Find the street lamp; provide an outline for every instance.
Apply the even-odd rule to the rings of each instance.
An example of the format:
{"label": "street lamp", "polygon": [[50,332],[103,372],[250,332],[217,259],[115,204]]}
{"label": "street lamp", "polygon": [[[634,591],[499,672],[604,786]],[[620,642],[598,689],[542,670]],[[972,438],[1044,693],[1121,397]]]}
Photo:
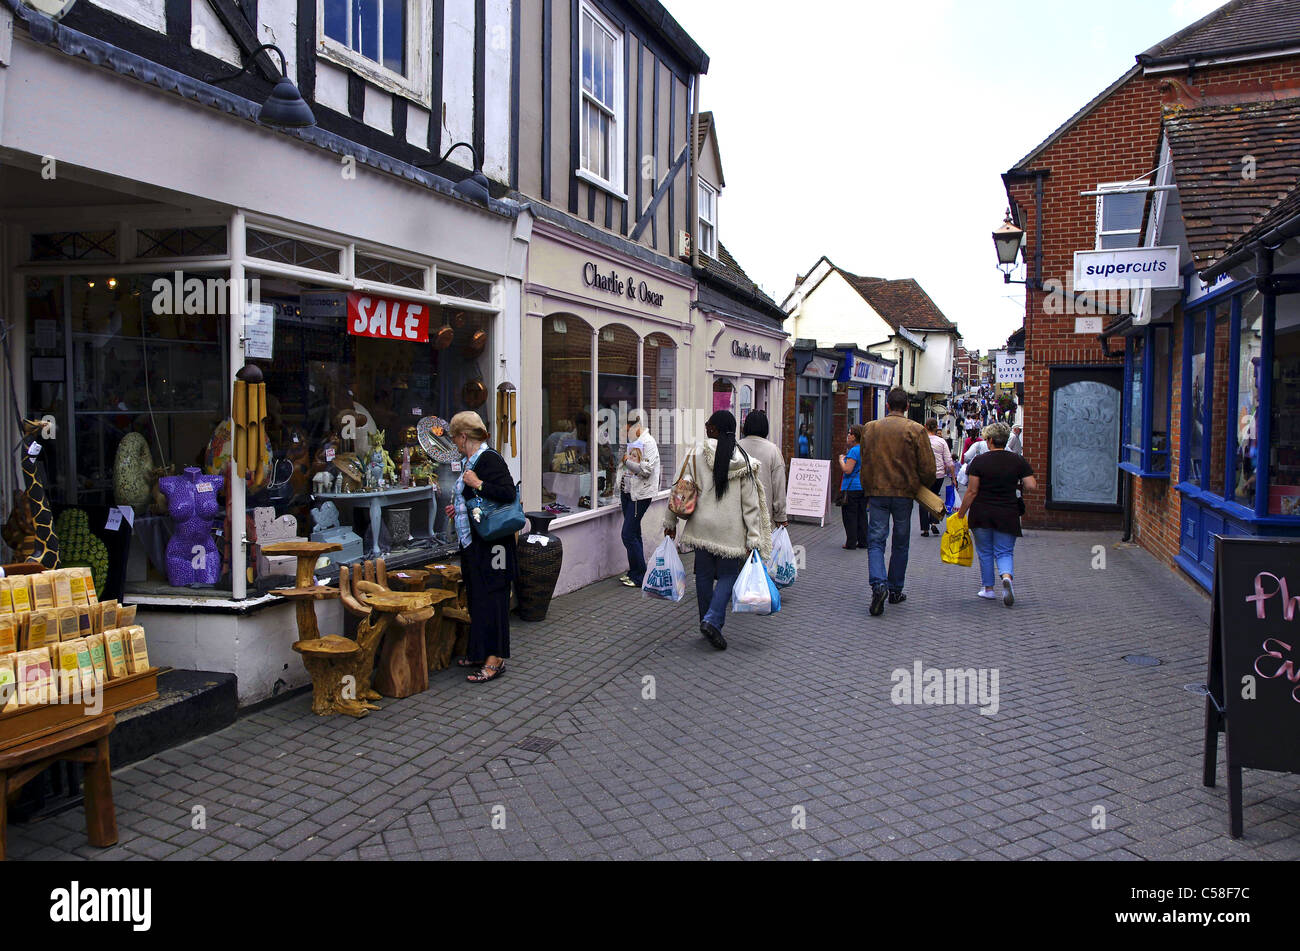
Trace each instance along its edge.
{"label": "street lamp", "polygon": [[273,51],[280,55],[281,75],[259,112],[258,121],[267,125],[298,128],[316,125],[315,117],[295,85],[287,76],[287,63],[284,52],[275,44],[263,44],[249,54],[247,60],[239,72],[227,77],[208,78],[207,83],[218,84],[229,82],[247,73],[257,56],[264,51]]}
{"label": "street lamp", "polygon": [[999,267],[1003,270],[1005,283],[1012,283],[1010,274],[1016,265],[1017,259],[1025,240],[1025,231],[1014,224],[1008,209],[1003,225],[993,232],[992,235],[998,257]]}

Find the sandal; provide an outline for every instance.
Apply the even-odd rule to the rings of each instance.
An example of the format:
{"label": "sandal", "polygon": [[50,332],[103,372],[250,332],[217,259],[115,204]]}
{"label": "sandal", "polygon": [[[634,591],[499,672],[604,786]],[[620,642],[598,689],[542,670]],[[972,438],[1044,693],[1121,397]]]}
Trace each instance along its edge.
{"label": "sandal", "polygon": [[[481,672],[477,674],[472,674],[467,677],[468,682],[476,684],[485,683],[498,678],[504,674],[506,666],[502,663],[498,665],[483,664]],[[482,671],[494,671],[490,674],[486,674]]]}
{"label": "sandal", "polygon": [[462,657],[457,659],[456,666],[462,668],[481,668],[484,664],[481,662],[473,662],[467,657]]}

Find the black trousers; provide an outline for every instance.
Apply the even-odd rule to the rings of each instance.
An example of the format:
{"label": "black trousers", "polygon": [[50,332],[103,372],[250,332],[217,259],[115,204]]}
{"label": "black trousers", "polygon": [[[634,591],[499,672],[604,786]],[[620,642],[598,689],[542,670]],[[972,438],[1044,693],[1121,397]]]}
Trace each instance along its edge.
{"label": "black trousers", "polygon": [[860,490],[845,490],[843,494],[842,507],[842,515],[846,536],[846,547],[866,549],[868,543],[867,536],[868,527],[867,502],[864,492]]}
{"label": "black trousers", "polygon": [[[937,532],[940,520],[934,519],[923,505],[918,505],[920,529],[923,533],[931,530],[932,527]],[[942,489],[945,479],[941,476],[929,487],[931,491],[939,495],[942,499]]]}

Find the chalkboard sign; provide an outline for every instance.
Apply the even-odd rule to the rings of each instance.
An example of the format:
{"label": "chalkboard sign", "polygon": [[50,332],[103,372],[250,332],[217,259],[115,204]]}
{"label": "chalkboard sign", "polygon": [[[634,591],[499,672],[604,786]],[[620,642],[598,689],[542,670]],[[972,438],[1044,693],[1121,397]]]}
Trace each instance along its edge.
{"label": "chalkboard sign", "polygon": [[1300,539],[1219,538],[1217,544],[1206,716],[1204,785],[1214,786],[1218,735],[1225,730],[1229,787],[1230,830],[1234,839],[1242,835],[1241,772],[1243,768],[1300,773]]}

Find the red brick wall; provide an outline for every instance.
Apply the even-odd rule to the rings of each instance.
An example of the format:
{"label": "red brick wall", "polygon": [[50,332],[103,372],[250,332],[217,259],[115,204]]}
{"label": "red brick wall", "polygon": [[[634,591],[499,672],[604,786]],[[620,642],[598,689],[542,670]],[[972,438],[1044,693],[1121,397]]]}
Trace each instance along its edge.
{"label": "red brick wall", "polygon": [[[1163,103],[1192,102],[1201,96],[1272,98],[1278,90],[1300,89],[1300,56],[1271,63],[1197,69],[1189,84],[1185,73],[1175,81],[1136,75],[1031,162],[1031,167],[1050,172],[1044,183],[1042,261],[1042,279],[1067,285],[1073,269],[1073,252],[1095,246],[1096,199],[1079,195],[1104,182],[1126,181],[1148,175],[1157,166]],[[1049,372],[1052,365],[1122,365],[1122,357],[1107,358],[1096,336],[1074,334],[1075,313],[1048,313],[1045,292],[1026,290],[1026,372],[1024,388],[1025,455],[1040,479],[1040,491],[1028,495],[1026,525],[1033,527],[1093,529],[1119,528],[1121,514],[1048,510],[1045,505],[1048,460]],[[1176,517],[1178,502],[1167,498],[1170,490],[1148,484],[1135,493],[1135,511],[1141,510],[1146,536],[1164,557],[1166,546],[1155,523]],[[1027,235],[1028,274],[1032,278],[1037,233],[1034,180],[1012,180],[1008,187]],[[1221,458],[1222,431],[1216,433],[1215,458]],[[1175,376],[1181,376],[1181,350],[1175,354]],[[1112,341],[1111,352],[1122,352],[1122,340]],[[1216,400],[1222,377],[1216,376]],[[1171,439],[1175,457],[1180,446]]]}
{"label": "red brick wall", "polygon": [[1182,312],[1180,307],[1173,314],[1172,411],[1170,422],[1170,443],[1174,448],[1171,460],[1171,479],[1163,479],[1134,477],[1133,508],[1133,536],[1136,541],[1172,569],[1180,546],[1181,506],[1182,495],[1174,488],[1181,479],[1180,440],[1182,396],[1183,392],[1181,355],[1184,341]]}
{"label": "red brick wall", "polygon": [[781,445],[784,458],[788,461],[792,458],[797,458],[796,437],[797,409],[797,380],[795,368],[795,356],[792,351],[788,356],[785,371],[785,379],[783,391],[783,403]]}

